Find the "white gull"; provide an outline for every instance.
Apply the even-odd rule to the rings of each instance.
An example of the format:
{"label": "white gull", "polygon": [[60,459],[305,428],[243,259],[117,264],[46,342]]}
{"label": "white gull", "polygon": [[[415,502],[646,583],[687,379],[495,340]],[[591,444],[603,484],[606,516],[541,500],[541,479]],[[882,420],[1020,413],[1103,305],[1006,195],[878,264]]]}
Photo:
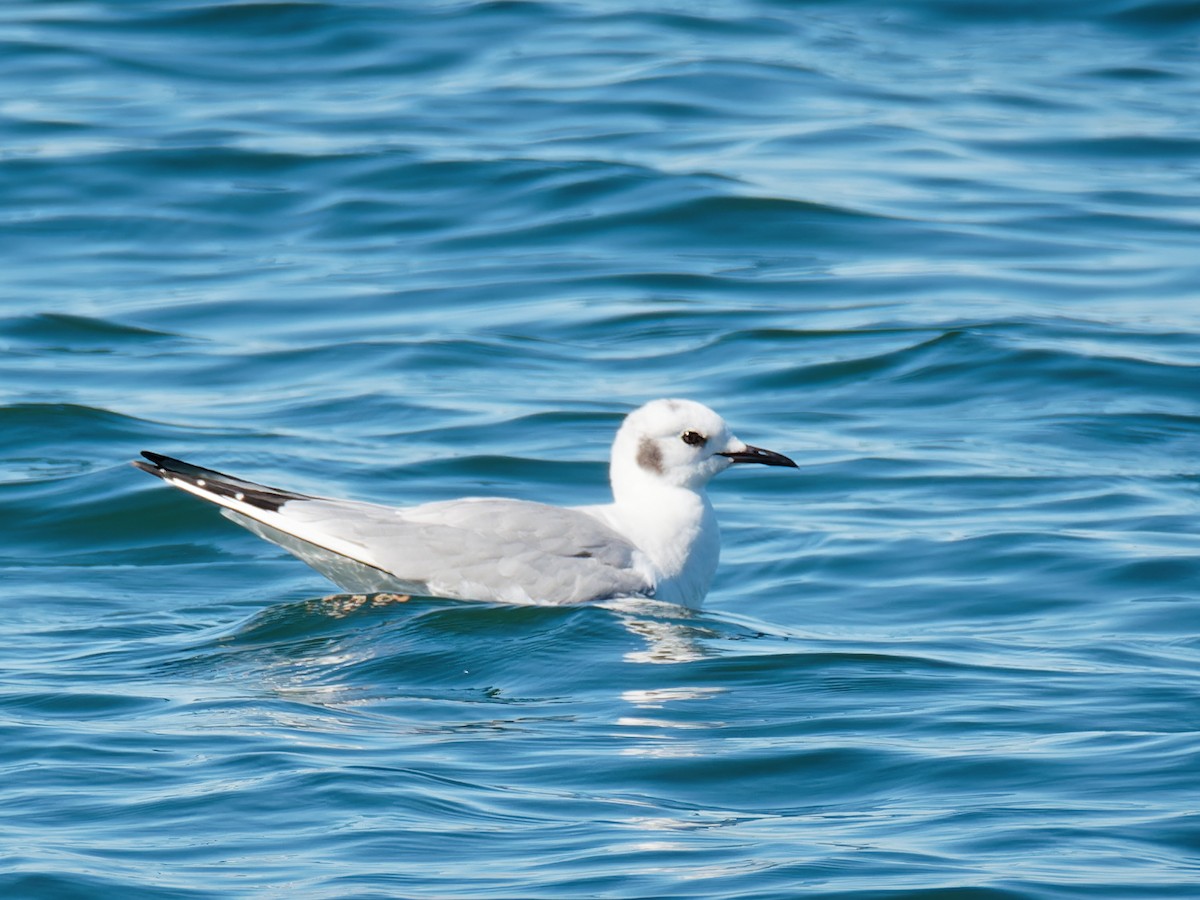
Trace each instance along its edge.
{"label": "white gull", "polygon": [[468,498],[401,508],[312,496],[264,486],[148,451],[133,465],[222,508],[225,516],[299,557],[347,592],[390,592],[522,604],[572,604],[628,596],[642,596],[689,607],[700,607],[718,564],[720,541],[715,514],[704,488],[711,478],[737,462],[796,467],[788,457],[742,443],[713,410],[690,400],[666,399],[649,402],[626,417],[613,442],[610,470],[612,504],[567,508],[516,499]]}

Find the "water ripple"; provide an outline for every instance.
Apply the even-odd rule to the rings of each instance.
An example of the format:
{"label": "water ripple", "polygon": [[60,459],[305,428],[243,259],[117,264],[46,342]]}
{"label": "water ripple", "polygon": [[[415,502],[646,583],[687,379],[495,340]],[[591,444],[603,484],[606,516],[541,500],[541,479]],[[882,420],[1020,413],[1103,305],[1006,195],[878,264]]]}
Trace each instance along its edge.
{"label": "water ripple", "polygon": [[[487,896],[1143,898],[1194,894],[1197,664],[1197,410],[1195,4],[1173,0],[1105,0],[1089,5],[911,0],[886,12],[849,2],[590,3],[132,2],[113,4],[12,0],[3,7],[0,179],[0,350],[1,605],[0,827],[10,834],[0,885],[4,897]],[[399,504],[477,493],[590,504],[607,498],[607,447],[624,411],[668,393],[709,401],[750,441],[793,454],[802,466],[783,482],[731,471],[711,491],[723,527],[723,560],[706,612],[639,603],[580,609],[517,609],[428,599],[332,595],[300,564],[127,466],[146,447],[305,491]]]}

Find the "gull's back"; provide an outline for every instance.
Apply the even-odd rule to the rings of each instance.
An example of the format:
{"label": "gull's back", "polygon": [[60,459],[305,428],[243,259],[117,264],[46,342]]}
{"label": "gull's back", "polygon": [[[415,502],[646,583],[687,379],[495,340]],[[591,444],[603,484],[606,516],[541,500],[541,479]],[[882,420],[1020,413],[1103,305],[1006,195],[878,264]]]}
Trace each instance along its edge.
{"label": "gull's back", "polygon": [[399,509],[349,501],[308,498],[289,501],[275,514],[281,520],[273,527],[270,514],[252,517],[227,507],[225,514],[258,535],[289,550],[344,589],[352,591],[393,591],[508,603],[572,604],[623,596],[653,594],[654,584],[635,546],[586,512],[533,502],[508,499],[468,498]]}

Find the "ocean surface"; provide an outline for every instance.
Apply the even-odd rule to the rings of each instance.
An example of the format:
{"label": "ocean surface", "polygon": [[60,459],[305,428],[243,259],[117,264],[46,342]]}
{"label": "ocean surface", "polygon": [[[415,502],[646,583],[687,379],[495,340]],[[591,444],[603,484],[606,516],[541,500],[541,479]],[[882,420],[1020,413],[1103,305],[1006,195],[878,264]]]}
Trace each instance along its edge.
{"label": "ocean surface", "polygon": [[[1188,0],[805,2],[777,0],[434,2],[407,0],[7,0],[0,8],[0,890],[3,898],[803,898],[959,900],[1197,898],[1200,885],[1200,4]],[[299,562],[127,464],[145,448],[296,490],[397,504],[484,494],[583,504],[606,501],[608,443],[625,412],[656,396],[688,396],[718,409],[744,440],[794,456],[799,470],[738,468],[711,485],[723,530],[722,566],[702,612],[648,601],[564,608],[343,595]]]}

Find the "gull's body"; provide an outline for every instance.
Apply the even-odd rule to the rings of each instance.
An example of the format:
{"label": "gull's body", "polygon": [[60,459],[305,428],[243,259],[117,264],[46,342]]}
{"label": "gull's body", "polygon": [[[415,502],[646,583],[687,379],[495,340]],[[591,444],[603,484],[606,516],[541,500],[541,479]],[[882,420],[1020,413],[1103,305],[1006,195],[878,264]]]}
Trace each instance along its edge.
{"label": "gull's body", "polygon": [[513,499],[469,498],[399,508],[311,496],[263,486],[153,453],[134,465],[222,508],[225,514],[254,533],[287,549],[348,592],[384,591],[511,603],[570,604],[627,596],[642,596],[698,608],[707,592],[719,558],[719,534],[715,514],[703,488],[711,477],[738,461],[794,467],[786,457],[746,445],[732,435],[723,420],[709,408],[687,400],[657,400],[628,415],[613,444],[610,473],[614,501],[607,505],[567,508]]}

